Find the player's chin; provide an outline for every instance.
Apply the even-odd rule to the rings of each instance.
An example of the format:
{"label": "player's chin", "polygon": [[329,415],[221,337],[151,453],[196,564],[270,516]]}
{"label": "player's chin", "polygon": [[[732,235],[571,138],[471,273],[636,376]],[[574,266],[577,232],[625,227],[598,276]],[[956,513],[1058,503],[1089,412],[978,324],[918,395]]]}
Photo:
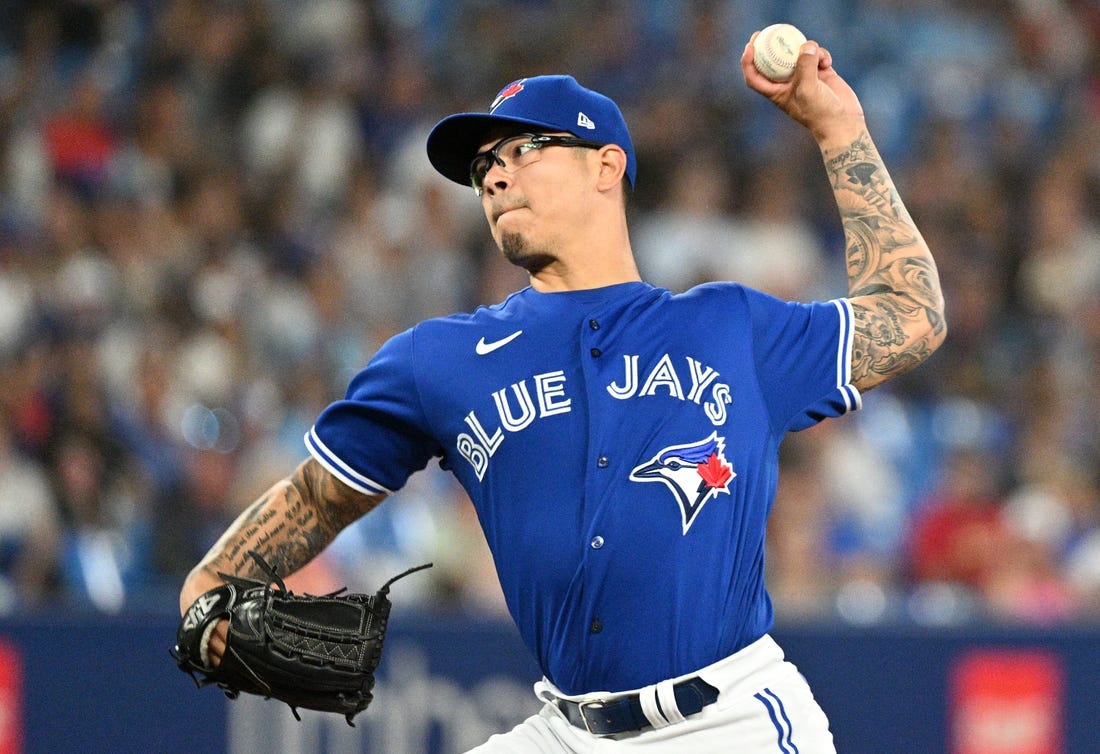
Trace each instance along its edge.
{"label": "player's chin", "polygon": [[511,263],[525,270],[532,275],[536,274],[554,261],[554,257],[547,252],[534,248],[523,234],[515,232],[502,232],[500,238],[500,247],[506,259]]}

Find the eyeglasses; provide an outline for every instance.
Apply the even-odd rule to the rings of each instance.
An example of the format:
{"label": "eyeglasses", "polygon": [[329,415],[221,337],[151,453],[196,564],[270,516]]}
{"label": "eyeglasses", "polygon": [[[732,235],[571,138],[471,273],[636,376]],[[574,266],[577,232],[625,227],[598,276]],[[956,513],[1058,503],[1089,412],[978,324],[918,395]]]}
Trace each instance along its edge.
{"label": "eyeglasses", "polygon": [[477,154],[470,163],[470,181],[478,197],[483,194],[485,177],[494,164],[508,171],[513,172],[541,159],[541,149],[547,146],[562,146],[595,149],[603,148],[604,144],[574,137],[524,133],[504,138],[488,150]]}

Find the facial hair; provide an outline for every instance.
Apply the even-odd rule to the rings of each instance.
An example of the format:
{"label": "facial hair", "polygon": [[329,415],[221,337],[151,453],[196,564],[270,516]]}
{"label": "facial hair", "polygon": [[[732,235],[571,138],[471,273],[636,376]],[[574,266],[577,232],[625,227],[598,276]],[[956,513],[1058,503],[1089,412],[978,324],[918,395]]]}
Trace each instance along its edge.
{"label": "facial hair", "polygon": [[501,249],[506,259],[511,263],[525,270],[530,274],[534,275],[554,261],[554,257],[550,253],[533,248],[524,235],[516,232],[506,232],[501,235]]}

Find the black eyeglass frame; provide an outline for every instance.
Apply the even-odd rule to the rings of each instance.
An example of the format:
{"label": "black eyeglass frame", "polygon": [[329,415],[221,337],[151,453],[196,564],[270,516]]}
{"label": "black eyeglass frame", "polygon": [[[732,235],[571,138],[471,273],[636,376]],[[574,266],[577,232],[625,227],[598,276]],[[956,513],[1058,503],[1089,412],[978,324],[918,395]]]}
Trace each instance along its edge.
{"label": "black eyeglass frame", "polygon": [[[591,149],[599,149],[607,145],[603,143],[571,136],[565,136],[529,133],[520,133],[511,135],[501,139],[489,149],[479,153],[470,161],[470,183],[479,197],[483,194],[484,178],[494,163],[503,168],[507,167],[506,163],[499,157],[499,150],[505,143],[521,138],[527,139],[529,143],[539,149],[548,146],[556,146],[577,147]],[[484,163],[484,170],[480,169]]]}

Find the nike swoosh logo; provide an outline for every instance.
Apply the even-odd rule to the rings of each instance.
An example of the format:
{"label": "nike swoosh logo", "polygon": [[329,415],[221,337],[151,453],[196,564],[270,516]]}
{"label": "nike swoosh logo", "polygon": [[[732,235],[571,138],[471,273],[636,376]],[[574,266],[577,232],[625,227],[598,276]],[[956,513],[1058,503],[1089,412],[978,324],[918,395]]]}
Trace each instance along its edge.
{"label": "nike swoosh logo", "polygon": [[484,337],[479,340],[474,349],[478,355],[486,355],[508,344],[522,334],[522,329],[517,331],[501,339],[486,344]]}

